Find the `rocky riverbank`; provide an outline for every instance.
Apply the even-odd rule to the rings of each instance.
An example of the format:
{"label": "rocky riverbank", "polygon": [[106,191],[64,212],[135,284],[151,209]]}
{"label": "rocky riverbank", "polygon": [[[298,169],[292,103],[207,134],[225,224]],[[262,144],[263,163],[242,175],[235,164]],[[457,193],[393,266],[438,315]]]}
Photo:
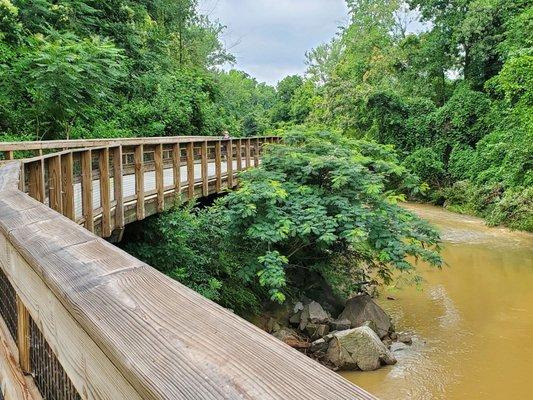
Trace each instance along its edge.
{"label": "rocky riverbank", "polygon": [[291,347],[295,348],[321,363],[334,370],[360,370],[365,371],[376,370],[382,366],[395,364],[396,360],[390,349],[393,342],[411,343],[411,338],[409,334],[395,332],[390,318],[378,304],[367,294],[361,294],[349,299],[341,313],[334,317],[317,302],[307,298],[295,303],[287,316],[280,318],[268,318],[263,327],[268,332]]}

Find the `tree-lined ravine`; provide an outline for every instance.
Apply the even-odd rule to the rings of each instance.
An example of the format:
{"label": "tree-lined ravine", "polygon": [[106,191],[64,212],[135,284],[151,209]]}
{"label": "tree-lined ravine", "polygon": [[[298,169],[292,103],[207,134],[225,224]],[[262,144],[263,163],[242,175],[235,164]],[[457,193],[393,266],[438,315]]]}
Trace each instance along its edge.
{"label": "tree-lined ravine", "polygon": [[520,399],[531,398],[531,381],[533,374],[533,348],[530,343],[533,325],[533,235],[500,228],[489,228],[479,219],[446,211],[440,208],[423,205],[408,205],[407,207],[440,228],[444,244],[443,256],[447,264],[442,270],[426,268],[419,269],[425,281],[420,288],[408,287],[398,291],[386,293],[379,302],[391,315],[398,331],[408,331],[414,333],[412,346],[397,344],[394,353],[399,363],[371,372],[345,372],[343,376],[383,399]]}

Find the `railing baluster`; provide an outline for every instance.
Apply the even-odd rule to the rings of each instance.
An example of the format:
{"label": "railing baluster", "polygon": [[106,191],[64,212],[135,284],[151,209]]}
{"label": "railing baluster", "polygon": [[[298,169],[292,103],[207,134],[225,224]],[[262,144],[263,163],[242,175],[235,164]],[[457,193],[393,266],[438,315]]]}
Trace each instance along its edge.
{"label": "railing baluster", "polygon": [[14,158],[14,152],[10,150],[7,150],[9,151],[4,152],[5,156],[5,159],[8,160],[13,160]]}
{"label": "railing baluster", "polygon": [[114,186],[115,212],[115,219],[114,228],[123,230],[124,226],[124,216],[123,193],[123,165],[122,146],[116,146],[113,151],[113,176]]}
{"label": "railing baluster", "polygon": [[235,140],[236,148],[236,156],[237,170],[240,171],[242,170],[242,139],[237,139]]}
{"label": "railing baluster", "polygon": [[245,153],[246,165],[246,169],[250,168],[251,164],[251,153],[250,149],[251,145],[250,139],[246,139],[245,144]]}
{"label": "railing baluster", "polygon": [[22,370],[25,374],[31,374],[30,353],[30,332],[29,328],[30,322],[30,318],[29,313],[18,295],[16,296],[17,308],[17,344],[19,355],[19,363]]}
{"label": "railing baluster", "polygon": [[207,141],[203,141],[201,145],[201,165],[202,187],[202,192],[203,196],[208,196],[209,192],[208,185],[208,178],[209,180],[208,171],[208,161],[207,152],[208,150],[207,145]]}
{"label": "railing baluster", "polygon": [[142,144],[135,146],[134,158],[135,166],[135,186],[137,202],[137,220],[141,220],[145,218],[144,191],[144,149]]}
{"label": "railing baluster", "polygon": [[216,185],[216,192],[218,193],[221,191],[222,187],[222,168],[221,161],[222,157],[221,152],[221,143],[222,142],[218,141],[215,144],[215,163]]}
{"label": "railing baluster", "polygon": [[193,142],[189,142],[186,147],[187,157],[187,164],[188,198],[190,201],[194,196],[194,186],[195,182],[194,165],[194,153]]}
{"label": "railing baluster", "polygon": [[179,199],[181,196],[181,151],[179,143],[175,143],[173,146],[172,152],[173,174],[174,189],[176,198]]}
{"label": "railing baluster", "polygon": [[61,157],[59,155],[49,159],[48,168],[49,176],[49,203],[51,208],[60,213],[64,212],[62,211],[62,200],[61,167]]}
{"label": "railing baluster", "polygon": [[82,152],[81,155],[81,177],[82,199],[82,211],[85,222],[85,228],[94,233],[93,201],[93,189],[92,166],[92,150],[89,149]]}
{"label": "railing baluster", "polygon": [[260,147],[259,138],[256,138],[254,141],[254,165],[256,168],[259,164],[259,155]]}
{"label": "railing baluster", "polygon": [[111,236],[111,232],[110,191],[109,155],[109,148],[104,148],[99,153],[99,172],[100,177],[99,181],[100,187],[100,201],[102,209],[102,216],[101,220],[102,230],[102,237],[107,237]]}
{"label": "railing baluster", "polygon": [[226,142],[227,156],[227,184],[228,188],[232,188],[233,186],[233,144],[231,139],[230,139]]}
{"label": "railing baluster", "polygon": [[73,177],[73,154],[69,153],[61,156],[61,186],[63,215],[72,220],[76,219],[75,218],[74,190]]}
{"label": "railing baluster", "polygon": [[155,148],[154,156],[155,170],[156,188],[157,194],[157,211],[161,213],[164,209],[164,176],[163,153],[163,148],[162,144],[157,144]]}
{"label": "railing baluster", "polygon": [[44,204],[45,198],[45,190],[44,167],[44,160],[40,159],[31,163],[29,167],[29,195],[38,201]]}

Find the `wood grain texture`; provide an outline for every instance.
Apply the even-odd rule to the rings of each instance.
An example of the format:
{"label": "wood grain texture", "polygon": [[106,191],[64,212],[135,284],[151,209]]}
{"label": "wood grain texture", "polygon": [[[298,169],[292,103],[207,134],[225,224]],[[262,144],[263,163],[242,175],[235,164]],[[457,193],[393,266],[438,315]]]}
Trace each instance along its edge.
{"label": "wood grain texture", "polygon": [[188,193],[187,198],[191,200],[194,196],[194,183],[195,179],[194,174],[194,147],[193,143],[187,143],[186,149],[187,171],[187,186],[188,184],[187,193]]}
{"label": "wood grain texture", "polygon": [[163,149],[163,144],[159,144],[155,146],[154,156],[155,168],[156,185],[157,197],[157,208],[158,212],[164,211],[164,180]]}
{"label": "wood grain texture", "polygon": [[235,142],[236,150],[236,158],[237,170],[240,171],[243,169],[242,158],[242,139],[237,139],[233,142]]}
{"label": "wood grain texture", "polygon": [[201,168],[202,190],[202,195],[204,196],[208,196],[208,178],[209,180],[208,171],[208,156],[207,151],[208,153],[207,141],[203,141],[201,147]]}
{"label": "wood grain texture", "polygon": [[94,232],[93,203],[93,185],[92,162],[92,150],[89,149],[81,153],[81,180],[82,202],[82,214],[85,221],[84,225],[87,230]]}
{"label": "wood grain texture", "polygon": [[222,187],[222,166],[221,164],[222,160],[221,143],[222,142],[218,141],[215,144],[215,169],[216,181],[216,185],[215,189],[218,194],[221,191]]}
{"label": "wood grain texture", "polygon": [[135,172],[135,186],[137,202],[137,220],[141,220],[145,218],[144,201],[144,148],[142,144],[135,146],[134,156]]}
{"label": "wood grain texture", "polygon": [[61,172],[61,156],[56,156],[48,160],[48,175],[49,185],[48,189],[49,195],[49,204],[51,208],[60,213],[63,211],[62,202]]}
{"label": "wood grain texture", "polygon": [[43,160],[38,160],[29,164],[29,174],[28,191],[29,195],[35,199],[40,202],[44,202],[45,198],[45,192],[44,169],[44,165]]}
{"label": "wood grain texture", "polygon": [[114,220],[114,229],[124,229],[124,217],[123,184],[123,157],[122,146],[118,146],[113,149],[113,170],[114,192],[115,205]]}
{"label": "wood grain texture", "polygon": [[22,371],[26,374],[31,373],[30,360],[30,319],[28,311],[18,294],[16,298],[17,308],[17,343],[19,358],[19,364]]}
{"label": "wood grain texture", "polygon": [[249,138],[245,140],[245,159],[246,163],[245,166],[246,168],[250,168],[251,166],[251,138],[250,140]]}
{"label": "wood grain texture", "polygon": [[174,188],[177,198],[179,198],[181,193],[181,148],[179,143],[173,144],[172,153],[173,176]]}
{"label": "wood grain texture", "polygon": [[227,168],[226,166],[227,174],[228,189],[233,187],[233,141],[234,140],[230,139],[226,142],[227,162]]}
{"label": "wood grain texture", "polygon": [[3,320],[0,317],[0,389],[4,396],[5,400],[43,400],[37,389],[32,379],[25,376],[19,365],[18,352],[16,345],[9,333],[9,331]]}
{"label": "wood grain texture", "polygon": [[72,220],[76,219],[75,218],[74,192],[73,167],[73,156],[72,152],[67,154],[61,155],[61,179],[62,199],[63,215]]}
{"label": "wood grain texture", "polygon": [[102,236],[108,238],[111,234],[111,212],[110,189],[109,155],[109,148],[105,148],[99,151],[99,174],[100,196],[100,202],[102,210],[101,214]]}

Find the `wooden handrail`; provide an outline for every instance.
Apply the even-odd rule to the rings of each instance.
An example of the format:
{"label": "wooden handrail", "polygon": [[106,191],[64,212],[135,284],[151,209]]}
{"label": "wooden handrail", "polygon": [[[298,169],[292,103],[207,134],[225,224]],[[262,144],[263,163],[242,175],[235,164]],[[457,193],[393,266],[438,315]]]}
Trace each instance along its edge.
{"label": "wooden handrail", "polygon": [[[75,388],[83,399],[96,399],[376,399],[369,394],[239,317],[122,251],[65,216],[65,186],[76,178],[69,171],[78,168],[79,160],[69,161],[69,153],[62,153],[54,158],[8,163],[0,168],[0,269],[10,281],[25,312],[19,313],[21,318],[28,318],[39,329]],[[123,145],[93,151],[90,147],[84,150],[86,168],[96,168],[95,175],[104,177],[112,172],[121,175]],[[14,393],[34,393],[21,398],[38,399],[24,374],[17,355],[0,362],[0,379],[16,388]],[[215,140],[214,166],[217,176],[208,179],[208,189],[215,191],[233,177],[232,169],[225,176],[217,166],[220,153],[221,166],[230,162],[233,169],[233,141]],[[154,193],[144,192],[146,211],[153,202],[156,212],[167,204],[165,195],[175,196],[175,190],[189,193],[190,178],[178,183],[170,179],[172,189],[167,191],[162,176],[165,196],[161,197],[161,175]],[[36,182],[32,191],[43,197],[41,185],[45,188],[44,203],[19,190],[22,171],[38,164],[29,180]],[[172,151],[191,153],[195,141],[167,143]],[[156,152],[154,173],[159,174],[164,165],[161,146]],[[199,194],[205,193],[205,174],[192,180]],[[90,185],[118,196],[122,187],[110,189],[98,182]],[[63,215],[48,206],[50,189],[55,192],[54,208],[63,208]],[[50,165],[55,173],[61,172],[61,179],[54,178],[54,188],[49,188]],[[14,352],[16,338],[7,339],[7,352]],[[170,170],[174,170],[181,154],[172,154]],[[116,218],[117,204],[115,197],[111,219]],[[60,207],[57,189],[58,181],[62,186]],[[112,165],[108,172],[99,170],[107,163]],[[132,216],[126,210],[123,225]],[[179,161],[179,169],[190,166]],[[205,171],[205,161],[199,165],[201,171]],[[144,152],[140,150],[142,171]],[[223,148],[229,149],[224,161]],[[200,145],[205,150],[205,138]],[[94,222],[107,219],[100,216]]]}

